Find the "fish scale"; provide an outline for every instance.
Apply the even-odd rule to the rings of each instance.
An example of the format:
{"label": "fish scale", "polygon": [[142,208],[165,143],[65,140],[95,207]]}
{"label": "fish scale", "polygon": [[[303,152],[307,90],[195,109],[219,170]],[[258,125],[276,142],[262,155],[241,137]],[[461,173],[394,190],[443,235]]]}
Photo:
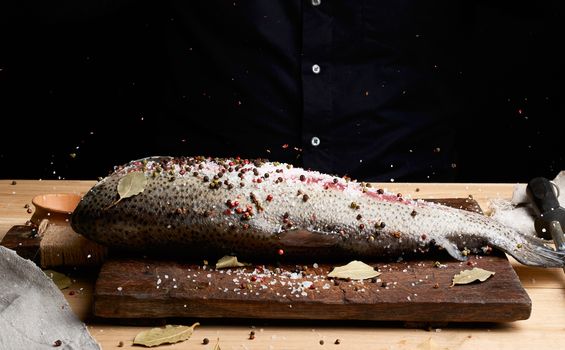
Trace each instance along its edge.
{"label": "fish scale", "polygon": [[[305,262],[349,258],[398,258],[407,255],[424,254],[435,248],[443,249],[456,259],[464,260],[468,254],[488,251],[493,246],[501,249],[526,265],[556,267],[564,266],[564,253],[555,251],[536,238],[524,235],[480,214],[422,201],[409,199],[348,179],[293,167],[287,164],[261,160],[227,159],[199,157],[176,158],[168,157],[152,157],[130,162],[96,184],[83,198],[71,217],[72,228],[88,238],[112,247],[148,252],[155,251],[176,252],[188,257],[204,257],[234,254],[251,260],[291,258]],[[131,172],[140,172],[148,179],[142,193],[125,198],[119,198],[118,182]]]}

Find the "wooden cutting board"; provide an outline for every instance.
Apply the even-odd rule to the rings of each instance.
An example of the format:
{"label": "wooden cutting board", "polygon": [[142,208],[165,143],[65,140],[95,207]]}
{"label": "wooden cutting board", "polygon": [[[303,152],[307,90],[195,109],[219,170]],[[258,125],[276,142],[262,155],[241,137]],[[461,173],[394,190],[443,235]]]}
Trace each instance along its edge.
{"label": "wooden cutting board", "polygon": [[[108,259],[102,267],[96,283],[94,299],[94,315],[105,318],[170,318],[174,317],[201,318],[258,318],[281,319],[360,320],[378,320],[434,323],[457,322],[506,322],[527,319],[531,312],[531,301],[505,255],[499,252],[486,256],[472,256],[467,263],[456,261],[445,255],[398,262],[367,262],[382,273],[377,279],[361,281],[332,280],[325,277],[332,267],[326,264],[292,265],[257,265],[239,268],[215,270],[212,264],[125,258]],[[494,276],[482,283],[451,286],[454,275],[473,266],[495,272]],[[445,199],[437,201],[451,206],[480,211],[476,202],[469,199]]]}

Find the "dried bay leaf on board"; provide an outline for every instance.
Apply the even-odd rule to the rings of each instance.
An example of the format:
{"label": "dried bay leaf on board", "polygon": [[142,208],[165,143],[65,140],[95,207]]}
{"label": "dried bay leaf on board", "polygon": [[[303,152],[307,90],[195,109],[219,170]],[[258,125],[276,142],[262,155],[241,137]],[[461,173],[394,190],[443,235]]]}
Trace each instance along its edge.
{"label": "dried bay leaf on board", "polygon": [[61,290],[67,288],[72,285],[72,282],[70,278],[63,274],[52,270],[43,270],[43,271],[47,277],[51,278],[55,285]]}
{"label": "dried bay leaf on board", "polygon": [[474,268],[470,270],[466,270],[462,271],[454,276],[452,282],[452,286],[459,284],[468,284],[477,281],[483,282],[495,274],[495,272],[490,271],[479,268]]}
{"label": "dried bay leaf on board", "polygon": [[216,264],[216,269],[229,268],[248,266],[251,264],[247,263],[239,262],[236,256],[232,256],[226,255],[219,259],[217,263]]}
{"label": "dried bay leaf on board", "polygon": [[328,274],[328,277],[340,278],[345,279],[350,278],[356,280],[360,280],[367,279],[379,276],[382,273],[375,271],[373,267],[362,262],[354,260],[347,264],[347,265],[336,267]]}
{"label": "dried bay leaf on board", "polygon": [[175,325],[166,325],[165,328],[153,328],[147,331],[144,331],[137,334],[133,342],[134,345],[142,345],[148,347],[158,346],[164,344],[171,344],[187,340],[191,337],[195,327],[201,325],[197,322],[191,326]]}

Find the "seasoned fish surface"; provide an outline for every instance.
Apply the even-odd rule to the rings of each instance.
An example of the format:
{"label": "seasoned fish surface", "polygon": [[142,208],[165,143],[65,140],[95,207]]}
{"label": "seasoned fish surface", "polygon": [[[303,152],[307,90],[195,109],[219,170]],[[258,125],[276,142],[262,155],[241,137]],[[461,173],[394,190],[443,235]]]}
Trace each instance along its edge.
{"label": "seasoned fish surface", "polygon": [[[496,247],[511,255],[524,265],[562,267],[565,261],[564,254],[545,246],[543,240],[521,234],[483,215],[423,201],[410,200],[361,183],[276,162],[237,159],[152,157],[130,162],[96,184],[83,198],[71,217],[72,228],[83,235],[104,245],[148,252],[156,250],[183,252],[188,256],[235,254],[250,259],[272,259],[281,255],[307,261],[331,258],[394,258],[427,252],[434,247],[444,249],[454,258],[464,260],[468,254],[484,252]],[[120,199],[118,192],[119,181],[132,172],[140,172],[147,180],[141,193]]]}

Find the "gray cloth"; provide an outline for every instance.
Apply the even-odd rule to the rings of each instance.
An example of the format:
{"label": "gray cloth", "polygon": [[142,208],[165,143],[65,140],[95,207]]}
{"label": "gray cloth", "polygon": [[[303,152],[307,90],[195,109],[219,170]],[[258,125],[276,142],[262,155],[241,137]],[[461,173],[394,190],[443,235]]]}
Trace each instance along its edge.
{"label": "gray cloth", "polygon": [[[20,257],[13,251],[4,247],[0,246],[0,349],[79,349],[83,350],[100,349],[97,343],[88,332],[85,325],[75,315],[60,291],[51,280],[34,264],[30,261]],[[53,346],[60,341],[61,345],[57,347]]]}
{"label": "gray cloth", "polygon": [[[489,210],[493,219],[494,219],[525,234],[535,235],[534,223],[535,215],[534,209],[532,208],[530,200],[526,192],[526,184],[518,184],[514,186],[513,196],[511,200],[499,199],[492,199]],[[560,192],[558,199],[561,206],[565,208],[565,171],[561,171],[553,181],[559,188]]]}

